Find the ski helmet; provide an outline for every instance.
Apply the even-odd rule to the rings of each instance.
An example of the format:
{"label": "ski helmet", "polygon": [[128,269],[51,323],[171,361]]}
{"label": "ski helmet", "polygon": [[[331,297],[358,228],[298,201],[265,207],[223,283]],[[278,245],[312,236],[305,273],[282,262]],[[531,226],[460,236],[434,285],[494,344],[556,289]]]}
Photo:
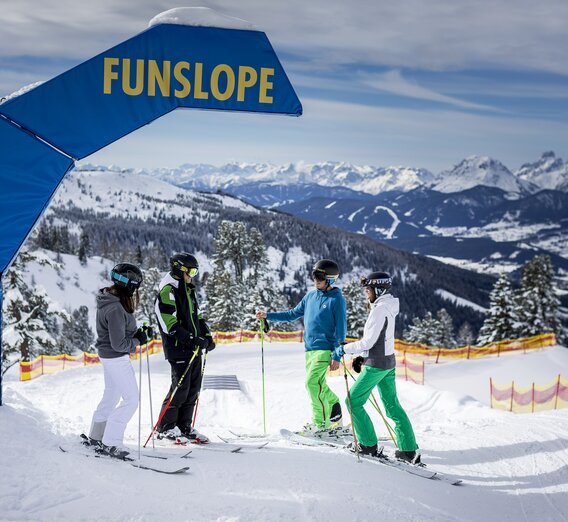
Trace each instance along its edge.
{"label": "ski helmet", "polygon": [[133,295],[135,291],[139,288],[143,281],[143,276],[141,270],[135,265],[128,263],[119,263],[111,270],[110,275],[111,281],[117,285],[125,288],[129,295]]}
{"label": "ski helmet", "polygon": [[199,269],[199,265],[197,259],[191,254],[184,252],[173,255],[170,259],[170,264],[172,275],[177,278],[182,279],[184,273],[186,273],[192,278],[197,276]]}
{"label": "ski helmet", "polygon": [[392,279],[389,273],[378,271],[376,271],[371,273],[366,277],[361,278],[361,286],[365,287],[369,287],[374,289],[376,294],[380,296],[390,291],[392,284]]}
{"label": "ski helmet", "polygon": [[313,267],[312,272],[312,278],[319,281],[326,281],[328,285],[332,285],[339,276],[339,266],[334,261],[327,259],[322,259],[317,262]]}

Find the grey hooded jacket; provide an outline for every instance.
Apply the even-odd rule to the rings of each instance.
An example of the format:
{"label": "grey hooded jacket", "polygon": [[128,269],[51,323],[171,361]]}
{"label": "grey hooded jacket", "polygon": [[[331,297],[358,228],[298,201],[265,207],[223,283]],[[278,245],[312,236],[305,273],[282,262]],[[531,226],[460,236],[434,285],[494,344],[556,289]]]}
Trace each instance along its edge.
{"label": "grey hooded jacket", "polygon": [[138,341],[133,336],[137,329],[136,322],[133,314],[127,312],[122,305],[118,297],[102,289],[97,295],[96,299],[97,305],[96,324],[97,340],[95,345],[97,349],[99,357],[104,358],[115,358],[120,357],[135,351]]}

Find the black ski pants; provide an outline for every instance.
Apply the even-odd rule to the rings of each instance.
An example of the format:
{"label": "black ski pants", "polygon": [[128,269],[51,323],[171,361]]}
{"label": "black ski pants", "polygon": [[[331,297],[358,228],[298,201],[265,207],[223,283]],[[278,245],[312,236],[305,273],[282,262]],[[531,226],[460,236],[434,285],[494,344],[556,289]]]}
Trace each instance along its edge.
{"label": "black ski pants", "polygon": [[[161,432],[174,428],[176,426],[183,432],[188,432],[192,426],[192,420],[195,404],[201,387],[202,375],[202,358],[200,353],[193,361],[190,368],[181,385],[177,390],[173,398],[158,427],[158,431]],[[189,363],[189,359],[178,361],[169,361],[171,368],[171,387],[162,405],[162,412]]]}

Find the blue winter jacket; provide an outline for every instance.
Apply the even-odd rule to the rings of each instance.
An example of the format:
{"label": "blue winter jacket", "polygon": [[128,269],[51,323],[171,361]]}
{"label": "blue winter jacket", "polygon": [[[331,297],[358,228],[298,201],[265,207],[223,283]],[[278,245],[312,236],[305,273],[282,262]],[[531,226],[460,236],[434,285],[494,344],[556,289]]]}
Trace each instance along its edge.
{"label": "blue winter jacket", "polygon": [[329,350],[333,352],[332,357],[336,362],[340,360],[342,352],[341,343],[345,341],[346,331],[346,303],[340,288],[333,288],[327,292],[315,289],[306,294],[299,304],[294,308],[285,312],[271,312],[267,314],[268,321],[283,322],[289,322],[304,317],[304,342],[306,351],[319,350]]}

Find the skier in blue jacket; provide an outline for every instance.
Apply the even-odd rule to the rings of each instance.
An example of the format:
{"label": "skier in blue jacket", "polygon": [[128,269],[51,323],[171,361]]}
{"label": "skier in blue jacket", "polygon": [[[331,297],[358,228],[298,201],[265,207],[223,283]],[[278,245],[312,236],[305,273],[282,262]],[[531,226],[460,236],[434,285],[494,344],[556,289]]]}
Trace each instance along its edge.
{"label": "skier in blue jacket", "polygon": [[257,311],[256,316],[258,320],[265,319],[277,322],[290,322],[303,317],[306,371],[306,386],[311,402],[313,423],[307,424],[302,431],[310,433],[341,426],[342,422],[342,413],[339,399],[326,383],[326,373],[328,366],[333,370],[338,369],[343,350],[342,344],[345,340],[346,330],[346,303],[341,290],[333,285],[339,276],[339,266],[333,261],[325,259],[317,262],[313,268],[312,275],[315,289],[307,293],[295,308],[284,312],[273,312]]}

